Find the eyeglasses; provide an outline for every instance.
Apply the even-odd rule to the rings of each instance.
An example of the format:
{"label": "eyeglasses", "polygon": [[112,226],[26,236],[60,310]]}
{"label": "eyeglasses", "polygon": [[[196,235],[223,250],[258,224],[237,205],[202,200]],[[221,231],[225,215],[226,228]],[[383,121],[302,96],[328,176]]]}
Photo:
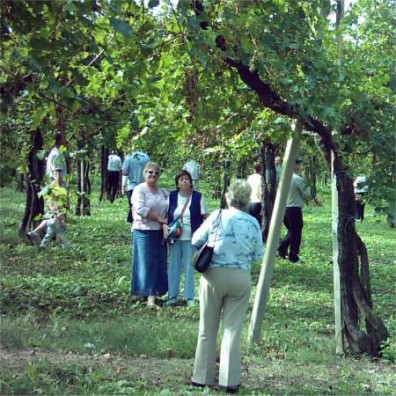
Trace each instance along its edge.
{"label": "eyeglasses", "polygon": [[158,176],[160,173],[159,171],[147,170],[146,172],[151,175],[153,175],[153,174]]}

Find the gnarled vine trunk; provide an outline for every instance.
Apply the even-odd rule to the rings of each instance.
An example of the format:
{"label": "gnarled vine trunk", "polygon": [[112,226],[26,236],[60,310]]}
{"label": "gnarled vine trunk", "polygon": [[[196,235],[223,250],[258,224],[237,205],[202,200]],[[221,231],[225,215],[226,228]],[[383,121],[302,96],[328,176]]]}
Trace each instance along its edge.
{"label": "gnarled vine trunk", "polygon": [[[353,183],[351,178],[347,176],[346,170],[342,158],[342,151],[338,146],[332,135],[332,129],[318,118],[309,115],[297,106],[291,104],[277,93],[266,81],[262,80],[258,71],[253,69],[240,58],[235,44],[229,45],[225,37],[217,33],[215,40],[217,48],[224,53],[223,61],[226,67],[235,70],[243,82],[258,95],[259,101],[263,107],[268,108],[278,114],[294,119],[299,119],[304,130],[317,133],[321,139],[321,147],[330,169],[331,167],[331,153],[334,152],[334,170],[337,182],[339,213],[338,226],[338,245],[339,253],[338,264],[340,269],[341,297],[341,306],[344,325],[344,333],[350,348],[353,352],[375,355],[379,353],[382,341],[386,340],[389,334],[381,319],[375,313],[372,307],[370,291],[368,281],[368,261],[364,244],[356,232],[353,207],[354,203]],[[215,28],[210,25],[207,14],[204,14],[204,6],[202,0],[192,0],[191,4],[201,28],[205,30],[211,28],[214,32],[219,31],[218,26]],[[360,327],[361,318],[366,322],[365,331]],[[340,130],[350,130],[352,126],[346,125]]]}
{"label": "gnarled vine trunk", "polygon": [[29,171],[28,176],[28,184],[26,194],[25,209],[23,217],[18,229],[20,237],[27,239],[26,235],[29,230],[35,228],[37,221],[34,219],[40,214],[44,214],[44,203],[43,198],[37,196],[41,189],[40,185],[43,179],[45,172],[45,159],[40,157],[40,153],[43,149],[43,139],[41,130],[37,130],[33,136],[33,146],[29,153],[28,160],[28,167]]}

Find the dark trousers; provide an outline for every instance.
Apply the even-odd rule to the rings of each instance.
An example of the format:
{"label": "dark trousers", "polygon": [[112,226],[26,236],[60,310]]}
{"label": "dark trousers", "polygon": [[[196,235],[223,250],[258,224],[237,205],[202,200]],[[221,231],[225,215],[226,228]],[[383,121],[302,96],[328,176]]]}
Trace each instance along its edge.
{"label": "dark trousers", "polygon": [[127,201],[128,199],[129,209],[127,218],[127,222],[131,223],[133,222],[132,209],[131,196],[132,198],[133,189],[126,192]]}
{"label": "dark trousers", "polygon": [[109,200],[113,203],[115,199],[118,191],[120,176],[120,172],[116,171],[108,171],[108,184]]}
{"label": "dark trousers", "polygon": [[280,255],[285,256],[289,253],[289,259],[292,261],[297,261],[299,257],[299,254],[302,236],[303,222],[302,208],[296,207],[287,207],[285,212],[284,223],[288,231],[284,239],[280,241],[279,250]]}
{"label": "dark trousers", "polygon": [[248,213],[254,217],[256,218],[259,223],[261,229],[262,219],[261,213],[262,205],[260,202],[251,202],[248,207]]}

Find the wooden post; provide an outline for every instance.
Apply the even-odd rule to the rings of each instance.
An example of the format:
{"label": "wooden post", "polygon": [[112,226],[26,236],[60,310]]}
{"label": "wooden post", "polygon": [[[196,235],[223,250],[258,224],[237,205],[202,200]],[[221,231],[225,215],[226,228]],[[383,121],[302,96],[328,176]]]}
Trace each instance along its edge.
{"label": "wooden post", "polygon": [[284,216],[286,203],[299,146],[301,131],[301,124],[297,123],[295,127],[296,136],[288,140],[284,158],[282,172],[275,200],[269,231],[265,253],[263,258],[261,270],[257,287],[249,329],[248,338],[248,347],[250,347],[259,340],[269,294],[270,285],[272,277],[282,224]]}
{"label": "wooden post", "polygon": [[332,236],[333,258],[333,270],[334,304],[335,329],[336,351],[337,354],[343,354],[344,352],[343,332],[342,321],[341,301],[340,282],[340,274],[338,262],[338,237],[337,239],[338,231],[338,195],[336,183],[336,177],[334,173],[334,153],[332,153],[332,193]]}

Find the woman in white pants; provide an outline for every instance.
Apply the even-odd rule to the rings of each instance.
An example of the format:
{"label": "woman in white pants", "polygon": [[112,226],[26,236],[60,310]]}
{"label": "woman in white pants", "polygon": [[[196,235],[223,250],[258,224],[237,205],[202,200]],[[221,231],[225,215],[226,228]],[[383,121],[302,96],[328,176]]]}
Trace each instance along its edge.
{"label": "woman in white pants", "polygon": [[220,355],[219,385],[229,393],[236,393],[241,383],[241,336],[244,317],[248,306],[251,287],[250,271],[252,262],[259,259],[263,256],[264,250],[260,228],[255,218],[245,212],[248,206],[250,199],[251,188],[245,180],[236,180],[230,187],[226,197],[229,208],[221,211],[215,211],[201,226],[193,235],[192,243],[197,249],[209,239],[209,243],[214,245],[214,252],[211,264],[201,278],[199,294],[200,302],[200,317],[199,332],[192,381],[193,385],[200,387],[215,385],[216,351],[216,342],[221,316],[223,321],[223,334]]}

